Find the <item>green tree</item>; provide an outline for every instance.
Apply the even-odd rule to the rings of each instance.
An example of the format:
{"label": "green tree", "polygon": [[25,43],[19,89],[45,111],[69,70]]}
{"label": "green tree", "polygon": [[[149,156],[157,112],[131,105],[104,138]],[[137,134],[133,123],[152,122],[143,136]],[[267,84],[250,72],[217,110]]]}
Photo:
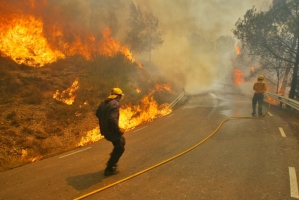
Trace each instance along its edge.
{"label": "green tree", "polygon": [[[275,59],[280,60],[287,64],[281,65],[286,67],[288,62],[292,68],[292,76],[291,89],[289,95],[290,98],[294,98],[297,85],[298,68],[299,60],[299,45],[298,41],[299,35],[299,18],[298,14],[299,4],[298,0],[287,0],[285,1],[278,1],[270,7],[269,11],[263,12],[257,12],[254,7],[247,11],[243,19],[239,19],[236,24],[236,28],[232,31],[238,40],[240,40],[244,48],[248,50],[248,53],[259,57],[260,61],[271,60]],[[276,70],[277,66],[272,69]]]}
{"label": "green tree", "polygon": [[149,61],[151,61],[151,51],[158,48],[164,42],[161,37],[162,37],[162,32],[160,31],[158,31],[159,20],[154,16],[152,12],[150,12],[150,13],[146,15],[145,23],[146,27],[145,40],[145,51],[149,51]]}
{"label": "green tree", "polygon": [[136,7],[134,3],[132,2],[130,6],[130,16],[129,21],[130,29],[127,34],[127,39],[126,37],[127,42],[130,46],[130,50],[134,52],[140,53],[144,51],[145,51],[145,43],[144,39],[145,35],[145,22],[141,11],[139,6]]}
{"label": "green tree", "polygon": [[163,43],[162,36],[162,32],[158,30],[159,20],[154,16],[152,12],[144,16],[139,6],[137,6],[132,2],[130,6],[130,15],[129,22],[130,28],[127,35],[127,42],[130,46],[131,51],[139,53],[143,52],[147,52],[146,51],[150,53],[149,58],[150,61],[151,59],[151,51],[158,48]]}

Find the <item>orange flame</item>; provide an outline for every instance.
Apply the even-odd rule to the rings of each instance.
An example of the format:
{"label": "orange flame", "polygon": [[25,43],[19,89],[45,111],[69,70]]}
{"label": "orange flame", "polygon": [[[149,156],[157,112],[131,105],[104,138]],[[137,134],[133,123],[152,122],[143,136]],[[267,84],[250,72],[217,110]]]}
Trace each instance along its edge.
{"label": "orange flame", "polygon": [[156,90],[163,90],[163,89],[170,92],[171,90],[170,86],[167,84],[156,84],[155,86]]}
{"label": "orange flame", "polygon": [[136,88],[136,92],[139,93],[142,91],[138,88]]}
{"label": "orange flame", "polygon": [[241,70],[237,69],[234,69],[235,75],[234,80],[235,84],[239,85],[244,82],[243,74]]}
{"label": "orange flame", "polygon": [[235,50],[237,55],[241,55],[241,51],[239,47],[240,46],[235,46]]}
{"label": "orange flame", "polygon": [[137,62],[138,67],[141,69],[143,68],[141,63],[139,62]]}
{"label": "orange flame", "polygon": [[91,143],[95,142],[99,140],[104,137],[103,136],[99,134],[101,133],[100,132],[99,127],[97,127],[93,129],[92,130],[87,132],[86,136],[81,138],[80,142],[76,145],[78,146],[84,146]]}
{"label": "orange flame", "polygon": [[55,94],[54,93],[53,98],[57,100],[58,101],[60,101],[68,105],[72,105],[76,97],[76,95],[74,93],[78,90],[79,86],[79,83],[77,78],[73,83],[72,86],[65,90],[61,93],[60,93],[58,89]]}
{"label": "orange flame", "polygon": [[252,64],[251,71],[254,72],[255,70],[255,69],[253,65]]}
{"label": "orange flame", "polygon": [[127,130],[131,129],[137,126],[151,121],[155,119],[156,118],[161,117],[167,115],[172,112],[172,109],[168,108],[169,103],[165,103],[159,106],[157,102],[154,99],[153,94],[153,90],[151,93],[146,96],[141,100],[141,104],[136,106],[132,106],[124,107],[120,109],[120,113],[119,126],[124,129]]}
{"label": "orange flame", "polygon": [[100,48],[99,50],[101,55],[103,55],[110,56],[110,57],[114,56],[118,53],[121,53],[127,57],[130,61],[134,62],[135,60],[132,55],[127,46],[122,46],[120,41],[118,41],[114,40],[111,36],[112,32],[110,28],[108,27],[106,27],[102,32],[103,37],[103,41],[100,41]]}
{"label": "orange flame", "polygon": [[273,105],[279,105],[280,103],[280,101],[270,97],[268,97],[268,102]]}
{"label": "orange flame", "polygon": [[[1,28],[0,39],[1,56],[11,57],[17,64],[25,64],[34,67],[41,67],[47,64],[55,62],[60,59],[63,59],[69,56],[80,55],[88,60],[92,60],[94,56],[99,55],[110,56],[108,57],[114,56],[119,53],[123,55],[132,62],[136,62],[127,46],[122,45],[120,41],[113,39],[111,29],[107,26],[102,32],[102,39],[98,40],[88,30],[61,17],[59,9],[52,9],[51,18],[48,19],[45,15],[41,14],[45,9],[49,10],[48,5],[46,0],[41,1],[29,0],[24,0],[22,1],[0,2],[0,24]],[[47,19],[47,23],[43,22]],[[142,64],[138,64],[140,68]]]}
{"label": "orange flame", "polygon": [[20,15],[15,18],[9,22],[9,24],[4,28],[8,31],[0,32],[0,49],[4,56],[11,57],[16,63],[21,64],[25,64],[29,66],[40,67],[46,64],[54,62],[61,58],[65,58],[65,55],[61,51],[57,50],[52,50],[43,35],[43,22],[40,20],[32,16],[24,16]]}
{"label": "orange flame", "polygon": [[39,156],[28,158],[27,159],[28,155],[28,149],[22,149],[21,152],[22,156],[21,154],[21,159],[22,161],[27,160],[31,162],[35,162],[39,161],[42,157],[43,156]]}
{"label": "orange flame", "polygon": [[[139,125],[152,121],[156,118],[164,116],[170,114],[172,111],[172,109],[168,107],[170,105],[167,103],[163,103],[165,104],[160,105],[154,100],[153,95],[154,91],[150,93],[141,100],[141,104],[140,105],[132,106],[121,107],[120,112],[119,126],[125,130],[129,130],[134,128]],[[99,128],[98,127],[88,132],[87,132],[86,136],[82,138],[80,142],[79,141],[78,146],[83,146],[90,143],[97,141],[101,139]]]}

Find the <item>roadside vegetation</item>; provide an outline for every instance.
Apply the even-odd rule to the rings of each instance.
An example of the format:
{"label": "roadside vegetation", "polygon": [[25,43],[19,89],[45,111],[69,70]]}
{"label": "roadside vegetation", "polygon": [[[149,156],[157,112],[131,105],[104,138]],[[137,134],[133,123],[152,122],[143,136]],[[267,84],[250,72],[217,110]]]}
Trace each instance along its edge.
{"label": "roadside vegetation", "polygon": [[[94,113],[100,101],[107,97],[112,87],[121,87],[126,96],[122,104],[138,104],[142,98],[146,95],[154,88],[157,83],[166,84],[155,79],[150,79],[147,71],[140,69],[136,63],[128,60],[121,54],[114,57],[99,57],[92,62],[87,61],[79,57],[72,57],[46,66],[42,68],[32,68],[16,64],[11,60],[7,58],[0,58],[0,103],[1,110],[0,119],[0,172],[18,166],[33,162],[76,148],[81,138],[89,131],[96,127],[98,123]],[[61,91],[65,90],[71,86],[75,80],[78,80],[78,88],[73,94],[75,97],[73,104],[69,105],[61,101],[57,101],[53,96],[57,90]],[[166,91],[155,93],[155,98],[158,102],[163,103],[175,98],[175,92],[170,93]],[[140,93],[135,92],[137,87],[140,89]],[[152,64],[148,63],[149,67],[154,67]]]}
{"label": "roadside vegetation", "polygon": [[[245,13],[244,17],[239,19],[236,23],[235,28],[233,32],[235,36],[240,42],[243,51],[249,56],[260,64],[259,70],[251,74],[256,76],[256,72],[266,74],[266,77],[272,77],[267,81],[270,81],[277,85],[276,93],[287,96],[293,99],[299,99],[299,73],[298,69],[299,61],[299,17],[298,13],[299,9],[299,2],[296,0],[274,0],[267,11],[259,11],[254,7],[250,9]],[[287,91],[286,91],[287,87],[291,88]]]}

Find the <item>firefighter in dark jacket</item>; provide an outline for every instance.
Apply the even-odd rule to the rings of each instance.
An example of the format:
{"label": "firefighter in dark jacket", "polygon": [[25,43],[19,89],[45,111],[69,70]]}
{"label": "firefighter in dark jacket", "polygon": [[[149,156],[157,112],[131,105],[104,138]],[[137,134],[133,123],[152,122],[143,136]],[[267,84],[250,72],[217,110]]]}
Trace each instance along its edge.
{"label": "firefighter in dark jacket", "polygon": [[125,149],[125,139],[123,136],[124,131],[119,127],[119,111],[120,105],[119,103],[123,96],[122,90],[119,88],[113,88],[108,98],[103,101],[99,106],[96,112],[96,116],[97,116],[99,120],[100,132],[104,136],[106,140],[111,141],[114,147],[110,155],[110,158],[107,163],[107,166],[104,173],[105,176],[113,175],[118,173],[117,164]]}
{"label": "firefighter in dark jacket", "polygon": [[252,111],[253,109],[252,115],[255,116],[256,114],[256,105],[258,102],[258,112],[259,116],[263,116],[262,110],[262,106],[264,97],[264,92],[268,91],[267,90],[267,85],[265,81],[264,82],[264,77],[263,75],[259,75],[258,77],[258,81],[254,83],[253,89],[255,92],[252,101]]}

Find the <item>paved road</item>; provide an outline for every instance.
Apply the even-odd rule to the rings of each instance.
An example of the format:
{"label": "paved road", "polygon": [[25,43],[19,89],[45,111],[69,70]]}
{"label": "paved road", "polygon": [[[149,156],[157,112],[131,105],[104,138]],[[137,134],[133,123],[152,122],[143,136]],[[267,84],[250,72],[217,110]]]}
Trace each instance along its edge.
{"label": "paved road", "polygon": [[[296,173],[299,169],[299,153],[298,132],[290,127],[287,120],[280,117],[270,110],[271,114],[263,118],[251,119],[234,119],[226,122],[216,134],[204,143],[188,153],[148,172],[88,197],[85,199],[107,199],[111,200],[130,199],[205,199],[210,200],[221,199],[237,200],[268,199],[275,200],[299,198],[296,186]],[[103,175],[103,170],[112,147],[110,143],[104,140],[82,148],[29,165],[0,173],[0,200],[21,199],[73,199],[115,182],[154,165],[179,153],[193,146],[211,134],[221,122],[229,116],[250,116],[251,110],[251,100],[245,97],[237,94],[208,93],[190,97],[187,103],[167,116],[156,120],[151,123],[141,126],[125,134],[127,141],[126,150],[119,163],[120,174],[106,178]]]}

